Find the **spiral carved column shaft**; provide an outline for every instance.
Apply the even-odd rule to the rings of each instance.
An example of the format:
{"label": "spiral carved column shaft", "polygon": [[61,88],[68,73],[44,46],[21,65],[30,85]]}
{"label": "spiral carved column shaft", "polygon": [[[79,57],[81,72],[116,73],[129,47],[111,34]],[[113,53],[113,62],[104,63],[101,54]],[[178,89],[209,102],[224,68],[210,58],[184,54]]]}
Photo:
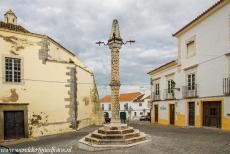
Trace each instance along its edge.
{"label": "spiral carved column shaft", "polygon": [[119,91],[120,87],[119,70],[119,49],[117,48],[112,48],[111,53],[111,82],[110,86],[111,86],[112,109],[112,117],[111,122],[114,123],[118,123],[120,122],[119,111],[120,106],[119,105]]}

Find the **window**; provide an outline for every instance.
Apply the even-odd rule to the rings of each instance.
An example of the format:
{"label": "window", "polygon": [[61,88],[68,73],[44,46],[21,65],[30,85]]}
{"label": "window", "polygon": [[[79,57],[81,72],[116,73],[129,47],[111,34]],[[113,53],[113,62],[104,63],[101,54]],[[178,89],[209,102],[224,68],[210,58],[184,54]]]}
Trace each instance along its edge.
{"label": "window", "polygon": [[168,80],[168,86],[167,93],[173,93],[173,89],[175,88],[175,82],[172,80]]}
{"label": "window", "polygon": [[155,93],[156,95],[160,95],[160,90],[159,83],[156,83],[155,86]]}
{"label": "window", "polygon": [[228,75],[230,78],[230,54],[228,57]]}
{"label": "window", "polygon": [[127,103],[125,104],[124,105],[124,110],[128,110],[128,103]]}
{"label": "window", "polygon": [[102,110],[104,110],[104,104],[102,104]]}
{"label": "window", "polygon": [[134,114],[135,117],[137,115],[135,111]]}
{"label": "window", "polygon": [[195,47],[195,41],[189,41],[191,42],[187,43],[187,57],[191,57],[195,55],[196,51],[194,50],[196,50]]}
{"label": "window", "polygon": [[191,74],[189,74],[188,77],[188,90],[195,90],[195,74],[193,73]]}
{"label": "window", "polygon": [[17,82],[17,83],[21,82],[21,59],[14,58],[10,58],[6,57],[5,60],[5,81],[8,82]]}
{"label": "window", "polygon": [[143,112],[140,112],[140,115],[143,115]]}
{"label": "window", "polygon": [[111,111],[111,104],[109,104],[109,111]]}
{"label": "window", "polygon": [[139,103],[139,107],[142,107],[142,103]]}

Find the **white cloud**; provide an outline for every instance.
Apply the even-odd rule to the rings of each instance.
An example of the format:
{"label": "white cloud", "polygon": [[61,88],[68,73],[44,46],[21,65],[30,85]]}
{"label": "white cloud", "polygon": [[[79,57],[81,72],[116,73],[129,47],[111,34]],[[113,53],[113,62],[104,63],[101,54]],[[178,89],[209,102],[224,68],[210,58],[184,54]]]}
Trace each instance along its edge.
{"label": "white cloud", "polygon": [[95,40],[107,40],[110,33],[112,20],[116,17],[119,21],[121,34],[124,40],[135,39],[136,43],[130,46],[123,47],[121,51],[121,79],[122,83],[129,83],[133,85],[122,85],[121,91],[136,89],[137,90],[149,83],[149,78],[146,73],[157,66],[175,58],[176,54],[176,40],[171,35],[188,22],[201,13],[218,0],[201,0],[197,1],[191,0],[128,0],[55,0],[33,0],[33,2],[30,0],[2,0],[0,3],[0,12],[3,16],[4,12],[9,9],[13,9],[18,17],[18,22],[29,30],[33,32],[49,35],[64,46],[77,54],[80,58],[90,69],[94,71],[100,92],[103,95],[110,92],[110,88],[104,85],[110,82],[110,52],[108,48],[104,47],[99,47],[95,45]]}

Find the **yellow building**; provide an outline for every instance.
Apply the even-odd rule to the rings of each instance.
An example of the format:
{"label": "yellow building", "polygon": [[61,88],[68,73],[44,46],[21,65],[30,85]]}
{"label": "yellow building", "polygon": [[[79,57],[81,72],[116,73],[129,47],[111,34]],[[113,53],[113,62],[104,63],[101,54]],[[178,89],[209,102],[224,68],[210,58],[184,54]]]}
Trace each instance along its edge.
{"label": "yellow building", "polygon": [[207,127],[218,128],[224,130],[230,130],[230,49],[230,4],[230,0],[220,0],[182,28],[173,35],[177,40],[177,58],[174,60],[166,64],[154,69],[148,73],[151,79],[152,99],[152,123],[158,123],[166,125],[173,125],[181,127]]}
{"label": "yellow building", "polygon": [[4,14],[4,22],[0,22],[0,97],[0,140],[18,138],[40,136],[61,133],[78,129],[94,124],[99,124],[102,118],[98,101],[98,95],[93,73],[70,51],[46,35],[37,34],[30,32],[21,26],[17,24],[17,16],[10,10]]}

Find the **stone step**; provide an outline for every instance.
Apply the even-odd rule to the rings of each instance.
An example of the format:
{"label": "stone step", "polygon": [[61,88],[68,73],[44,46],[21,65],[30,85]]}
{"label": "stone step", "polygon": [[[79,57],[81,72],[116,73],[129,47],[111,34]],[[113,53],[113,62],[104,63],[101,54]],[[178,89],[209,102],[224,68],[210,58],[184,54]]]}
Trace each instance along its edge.
{"label": "stone step", "polygon": [[102,134],[96,131],[92,133],[91,137],[97,138],[100,139],[126,139],[134,137],[136,137],[140,136],[140,134],[139,130],[134,130],[134,132],[126,134]]}
{"label": "stone step", "polygon": [[138,142],[140,142],[146,140],[146,135],[145,134],[141,132],[140,135],[140,136],[132,138],[126,139],[126,144],[132,144]]}
{"label": "stone step", "polygon": [[105,127],[102,127],[98,129],[98,133],[103,134],[124,134],[133,133],[134,131],[133,127],[128,127],[127,129],[115,130],[108,130],[103,128]]}
{"label": "stone step", "polygon": [[123,145],[132,144],[138,142],[140,142],[146,140],[146,137],[144,133],[141,133],[140,136],[127,139],[98,139],[91,136],[91,134],[85,137],[85,141],[95,144],[100,145]]}

